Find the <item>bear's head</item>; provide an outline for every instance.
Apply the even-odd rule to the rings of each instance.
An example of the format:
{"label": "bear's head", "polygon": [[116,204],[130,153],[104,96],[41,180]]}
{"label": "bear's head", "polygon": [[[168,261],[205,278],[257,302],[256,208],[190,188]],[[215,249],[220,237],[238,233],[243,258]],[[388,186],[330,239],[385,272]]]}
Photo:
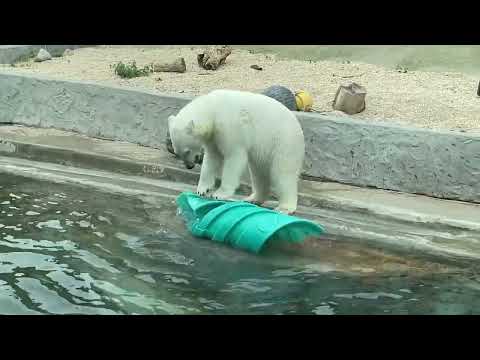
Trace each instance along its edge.
{"label": "bear's head", "polygon": [[197,164],[201,164],[203,157],[202,134],[198,126],[196,128],[194,121],[190,120],[186,121],[181,121],[184,119],[172,115],[168,119],[168,126],[173,149],[176,155],[182,159],[187,169],[192,169]]}

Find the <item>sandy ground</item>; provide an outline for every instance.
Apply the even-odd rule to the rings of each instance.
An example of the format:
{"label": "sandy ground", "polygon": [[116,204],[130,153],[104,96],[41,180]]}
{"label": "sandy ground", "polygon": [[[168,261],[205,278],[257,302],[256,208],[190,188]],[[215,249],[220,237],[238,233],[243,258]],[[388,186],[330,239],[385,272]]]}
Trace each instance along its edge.
{"label": "sandy ground", "polygon": [[451,72],[460,72],[472,75],[480,79],[480,45],[362,45],[276,45],[236,45],[239,47],[265,53],[273,52],[284,58],[291,59],[320,61],[327,60],[340,62],[347,59],[352,61],[380,65],[394,70],[397,66],[402,66],[414,71]]}
{"label": "sandy ground", "polygon": [[[322,112],[332,111],[331,105],[338,86],[354,81],[366,87],[367,91],[367,110],[353,117],[371,121],[386,121],[432,129],[475,130],[480,129],[480,98],[476,94],[479,79],[467,74],[448,72],[430,72],[412,71],[401,73],[381,66],[363,63],[344,63],[329,61],[307,61],[280,59],[271,54],[250,53],[246,50],[236,48],[228,58],[226,64],[216,71],[206,71],[200,68],[196,61],[196,54],[200,51],[192,47],[172,47],[148,48],[103,46],[92,48],[83,48],[75,50],[72,56],[57,58],[42,63],[26,62],[12,67],[4,66],[1,71],[35,73],[63,79],[95,81],[101,83],[140,88],[166,93],[182,93],[194,95],[203,94],[218,88],[224,88],[253,91],[259,91],[276,84],[285,86],[294,91],[307,90],[314,98],[314,110]],[[115,75],[111,66],[119,61],[128,62],[135,60],[140,67],[153,62],[168,61],[180,56],[186,58],[187,72],[183,74],[171,73],[154,73],[149,76],[131,79],[121,79]],[[255,64],[261,66],[264,71],[259,71],[249,68]]]}

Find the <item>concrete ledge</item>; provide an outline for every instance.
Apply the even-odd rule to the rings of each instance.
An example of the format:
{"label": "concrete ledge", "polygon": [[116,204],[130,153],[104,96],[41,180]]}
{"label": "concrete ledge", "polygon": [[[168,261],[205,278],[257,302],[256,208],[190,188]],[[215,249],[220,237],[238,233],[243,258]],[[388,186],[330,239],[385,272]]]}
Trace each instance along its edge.
{"label": "concrete ledge", "polygon": [[[346,118],[338,118],[316,114],[296,113],[303,127],[306,139],[306,151],[305,176],[361,186],[423,194],[435,197],[473,202],[480,202],[480,137],[458,133],[433,131],[360,121]],[[176,113],[193,98],[183,96],[164,95],[146,91],[106,86],[93,83],[53,80],[48,78],[0,73],[0,122],[74,131],[91,136],[131,142],[156,148],[163,148],[168,116]]]}
{"label": "concrete ledge", "polygon": [[155,147],[163,147],[165,142],[167,119],[169,115],[176,113],[192,99],[188,97],[161,95],[151,92],[134,90],[117,87],[102,86],[94,83],[53,80],[46,78],[7,74],[0,74],[0,122],[21,124],[46,128],[54,128],[78,132],[93,137],[101,137]]}
{"label": "concrete ledge", "polygon": [[336,118],[312,114],[297,114],[304,128],[307,146],[306,163],[306,171],[308,175],[342,183],[427,195],[441,198],[475,202],[480,202],[480,137],[460,133],[436,131],[372,123],[356,120]]}
{"label": "concrete ledge", "polygon": [[68,48],[75,49],[81,47],[80,45],[0,45],[0,64],[9,64],[13,63],[19,59],[23,57],[36,54],[40,48],[45,47],[49,51],[52,56],[58,56],[62,54],[64,50]]}

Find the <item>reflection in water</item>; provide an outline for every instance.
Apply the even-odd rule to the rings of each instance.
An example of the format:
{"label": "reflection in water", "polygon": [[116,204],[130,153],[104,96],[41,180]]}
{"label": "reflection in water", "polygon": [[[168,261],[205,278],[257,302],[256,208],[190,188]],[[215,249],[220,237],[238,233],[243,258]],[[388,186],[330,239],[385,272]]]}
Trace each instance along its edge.
{"label": "reflection in water", "polygon": [[320,315],[343,314],[433,314],[448,313],[457,314],[480,313],[480,306],[476,300],[480,294],[480,282],[465,271],[453,273],[448,266],[403,259],[380,252],[366,252],[349,245],[333,244],[325,241],[314,259],[272,249],[260,256],[244,253],[207,240],[194,239],[186,231],[182,219],[177,216],[174,201],[166,201],[155,208],[136,198],[98,193],[91,190],[50,184],[2,174],[0,192],[0,314],[305,314]]}

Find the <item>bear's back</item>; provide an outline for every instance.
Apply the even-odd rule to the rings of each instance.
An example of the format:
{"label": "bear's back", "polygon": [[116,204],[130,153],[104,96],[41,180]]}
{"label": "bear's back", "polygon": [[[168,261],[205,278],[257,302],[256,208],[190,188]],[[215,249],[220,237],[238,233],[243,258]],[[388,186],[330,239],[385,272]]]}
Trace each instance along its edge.
{"label": "bear's back", "polygon": [[217,111],[223,113],[224,116],[231,116],[241,112],[248,114],[257,125],[264,123],[267,126],[273,126],[278,127],[284,125],[289,127],[293,124],[298,124],[296,117],[288,108],[278,101],[265,95],[256,93],[234,90],[225,90],[221,89],[212,91],[208,95],[214,103],[214,106]]}
{"label": "bear's back", "polygon": [[232,90],[216,90],[208,94],[210,97],[210,104],[215,107],[215,126],[216,132],[222,133],[219,138],[234,138],[250,148],[262,148],[269,147],[269,142],[273,146],[270,150],[278,146],[295,147],[302,149],[304,138],[302,129],[299,122],[293,112],[277,101],[264,95],[254,93]]}

